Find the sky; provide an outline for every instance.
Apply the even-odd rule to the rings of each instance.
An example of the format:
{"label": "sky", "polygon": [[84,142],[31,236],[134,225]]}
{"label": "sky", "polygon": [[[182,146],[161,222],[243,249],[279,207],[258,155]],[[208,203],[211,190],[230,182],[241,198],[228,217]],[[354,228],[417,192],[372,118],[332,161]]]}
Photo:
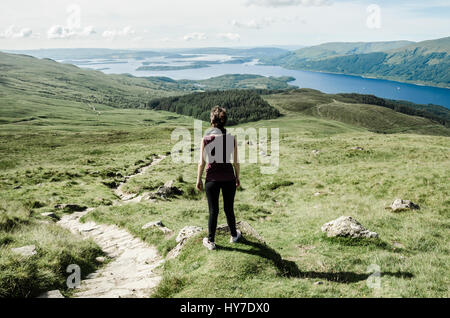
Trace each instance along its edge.
{"label": "sky", "polygon": [[0,6],[0,50],[10,50],[52,48],[112,48],[133,49],[212,47],[309,46],[329,42],[381,41],[402,40],[420,41],[450,36],[450,1],[446,0],[398,0],[394,1],[384,0],[355,1],[345,0],[138,0],[2,0]]}

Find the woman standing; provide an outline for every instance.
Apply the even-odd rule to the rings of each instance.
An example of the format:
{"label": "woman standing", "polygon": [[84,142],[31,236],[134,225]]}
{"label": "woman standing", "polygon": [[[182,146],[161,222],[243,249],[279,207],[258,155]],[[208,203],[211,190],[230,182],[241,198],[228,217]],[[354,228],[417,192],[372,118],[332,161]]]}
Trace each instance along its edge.
{"label": "woman standing", "polygon": [[[203,239],[203,245],[210,250],[216,249],[215,240],[215,235],[219,210],[219,200],[220,190],[222,190],[224,209],[231,234],[230,242],[233,243],[237,242],[241,236],[241,232],[236,229],[236,224],[234,212],[234,201],[236,190],[240,185],[240,181],[239,177],[240,167],[238,159],[237,144],[234,136],[227,134],[225,127],[227,120],[227,114],[224,108],[217,106],[211,110],[211,126],[213,129],[203,139],[200,147],[201,151],[200,160],[198,167],[196,188],[201,192],[203,189],[202,174],[206,164],[205,157],[208,156],[208,165],[206,169],[205,191],[207,197],[209,210],[208,237]],[[231,164],[231,158],[233,158],[233,164]]]}

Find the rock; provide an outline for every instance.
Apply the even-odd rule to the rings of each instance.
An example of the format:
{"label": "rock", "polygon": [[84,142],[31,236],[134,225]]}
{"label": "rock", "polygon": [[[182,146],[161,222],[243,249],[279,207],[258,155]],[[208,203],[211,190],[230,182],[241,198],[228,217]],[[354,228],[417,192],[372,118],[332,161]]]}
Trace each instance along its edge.
{"label": "rock", "polygon": [[154,221],[156,222],[151,222],[146,224],[143,226],[142,227],[143,230],[150,228],[155,227],[159,228],[164,234],[170,234],[174,232],[172,230],[168,228],[163,225],[162,221]]}
{"label": "rock", "polygon": [[319,150],[313,150],[312,153],[313,155],[317,155],[321,153],[320,152]]}
{"label": "rock", "polygon": [[44,212],[46,213],[41,213],[41,215],[45,217],[49,217],[53,219],[58,219],[58,218],[55,213],[51,212]]}
{"label": "rock", "polygon": [[[248,236],[251,236],[255,238],[262,243],[265,244],[265,242],[263,238],[259,234],[250,224],[244,221],[240,221],[236,223],[236,228],[238,229],[244,234]],[[230,232],[229,228],[227,224],[223,224],[218,226],[217,229],[218,232]]]}
{"label": "rock", "polygon": [[357,146],[355,147],[350,148],[353,150],[363,151],[364,149],[364,148]]}
{"label": "rock", "polygon": [[176,242],[179,243],[186,240],[195,235],[203,230],[201,227],[193,226],[187,226],[180,230],[180,231],[176,238]]}
{"label": "rock", "polygon": [[362,226],[359,222],[350,216],[342,216],[337,219],[325,224],[321,228],[322,232],[327,232],[328,237],[334,237],[339,236],[343,237],[360,238],[362,237],[367,238],[378,238],[378,233],[369,231]]}
{"label": "rock", "polygon": [[174,181],[172,180],[165,183],[164,186],[158,188],[158,190],[153,194],[162,198],[169,198],[178,195],[182,194],[183,192],[182,190],[174,186]]}
{"label": "rock", "polygon": [[61,293],[59,290],[54,290],[43,293],[36,298],[65,298]]}
{"label": "rock", "polygon": [[315,285],[321,285],[324,283],[322,281],[318,281],[313,284]]}
{"label": "rock", "polygon": [[100,263],[104,263],[106,260],[106,258],[104,257],[98,257],[97,256],[96,261]]}
{"label": "rock", "polygon": [[17,248],[12,248],[11,250],[12,252],[20,255],[25,257],[29,257],[37,254],[35,245],[28,245],[30,246],[25,246]]}
{"label": "rock", "polygon": [[405,247],[404,245],[398,242],[393,242],[393,246],[398,249],[404,249]]}
{"label": "rock", "polygon": [[400,211],[420,209],[420,207],[411,201],[409,200],[395,199],[394,201],[389,208],[392,209],[393,212],[400,212]]}
{"label": "rock", "polygon": [[163,225],[162,221],[156,221],[148,223],[143,226],[142,227],[143,230],[147,229],[151,227],[159,226],[163,226]]}
{"label": "rock", "polygon": [[176,242],[178,243],[175,248],[174,248],[168,253],[167,258],[168,259],[172,259],[178,256],[180,253],[184,245],[185,245],[189,238],[201,232],[203,229],[199,227],[195,226],[187,226],[180,230],[180,231],[176,238]]}
{"label": "rock", "polygon": [[59,204],[54,206],[57,209],[63,210],[66,212],[81,212],[87,209],[87,207],[78,205],[76,204]]}

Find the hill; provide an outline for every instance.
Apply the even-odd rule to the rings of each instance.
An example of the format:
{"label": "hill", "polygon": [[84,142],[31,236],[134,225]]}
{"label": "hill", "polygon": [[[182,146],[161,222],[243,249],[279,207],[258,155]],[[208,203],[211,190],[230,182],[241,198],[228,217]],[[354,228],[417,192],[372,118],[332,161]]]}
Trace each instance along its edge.
{"label": "hill", "polygon": [[275,94],[265,95],[262,97],[279,110],[283,114],[300,113],[333,120],[365,128],[371,131],[379,133],[395,133],[402,132],[450,136],[450,129],[444,125],[448,125],[450,117],[450,111],[444,107],[438,108],[445,113],[441,116],[422,111],[422,105],[416,105],[407,102],[402,106],[402,102],[392,101],[377,98],[373,96],[353,94],[325,94],[319,91],[308,89],[296,89]]}
{"label": "hill", "polygon": [[205,121],[209,121],[211,108],[218,105],[226,108],[228,113],[228,124],[231,125],[265,119],[271,119],[279,117],[280,113],[260,97],[257,93],[247,90],[230,90],[226,91],[217,91],[201,93],[195,93],[187,95],[153,100],[146,104],[146,108],[169,111],[193,117]]}
{"label": "hill", "polygon": [[[237,220],[250,223],[266,244],[247,234],[236,244],[230,244],[227,233],[218,233],[216,242],[219,248],[213,252],[205,250],[200,241],[206,234],[208,211],[203,194],[195,191],[197,157],[190,163],[175,163],[169,157],[174,145],[170,135],[178,127],[192,129],[192,118],[163,111],[118,108],[107,105],[80,102],[75,93],[80,89],[83,100],[108,100],[104,94],[116,90],[131,90],[137,94],[143,89],[131,76],[110,77],[97,72],[92,73],[69,66],[58,68],[56,63],[23,57],[29,68],[2,62],[0,90],[0,248],[0,297],[34,297],[45,291],[58,289],[67,297],[73,296],[73,291],[67,288],[65,270],[70,263],[81,266],[82,278],[119,260],[111,251],[111,239],[107,236],[108,249],[56,225],[56,219],[74,215],[71,209],[93,208],[81,221],[95,221],[98,225],[110,224],[128,231],[130,235],[158,248],[162,258],[177,245],[176,234],[187,225],[202,227],[203,231],[189,241],[176,259],[167,259],[160,269],[162,280],[157,289],[147,292],[150,297],[448,297],[449,257],[449,236],[448,137],[413,134],[376,134],[362,127],[376,121],[376,126],[389,130],[388,119],[393,117],[396,131],[420,132],[419,125],[435,133],[440,125],[429,125],[429,119],[402,114],[387,107],[363,104],[379,100],[363,96],[329,95],[312,90],[272,91],[246,91],[238,93],[262,104],[260,98],[268,100],[286,116],[239,125],[243,128],[280,128],[280,163],[276,174],[261,174],[260,163],[243,162],[241,168],[242,187],[237,191],[235,206]],[[380,234],[378,240],[329,238],[320,231],[321,225],[343,215],[352,215],[366,227]],[[146,200],[145,196],[171,180],[183,193],[169,199]],[[420,205],[420,211],[391,212],[384,209],[396,197],[409,199]],[[374,264],[380,267],[383,288],[370,289],[367,283]],[[166,90],[155,90],[153,96],[177,93],[178,83],[163,79],[157,79]],[[140,195],[144,199],[120,202],[114,190],[124,181],[123,192]],[[19,256],[12,249],[33,245],[36,253],[29,257]],[[172,232],[168,234],[155,227],[147,228],[143,225],[160,219]],[[168,155],[158,165],[142,170],[162,155]],[[186,98],[213,96],[219,91],[186,96]],[[87,92],[96,83],[101,84],[96,94]],[[58,79],[63,74],[70,79],[70,85]],[[219,213],[219,224],[225,223],[225,215]],[[114,236],[114,242],[123,241],[123,236]],[[157,85],[144,78],[143,85]],[[131,255],[130,259],[154,260]],[[93,226],[86,224],[85,231],[91,231]],[[358,145],[365,150],[352,150]]]}
{"label": "hill", "polygon": [[328,72],[379,78],[422,84],[438,86],[448,88],[450,87],[450,75],[448,71],[450,67],[450,37],[440,39],[420,42],[407,45],[409,42],[375,43],[362,44],[358,43],[334,43],[313,47],[301,49],[295,52],[283,55],[278,58],[262,60],[266,63],[280,65],[287,68]]}
{"label": "hill", "polygon": [[[154,77],[140,78],[129,75],[106,75],[102,72],[79,68],[69,64],[58,63],[49,59],[41,59],[24,55],[0,53],[0,101],[1,105],[0,114],[0,123],[5,123],[21,121],[31,121],[35,123],[48,122],[48,118],[68,118],[67,114],[73,114],[73,108],[78,108],[83,111],[100,111],[106,107],[121,108],[144,108],[147,102],[156,98],[186,94],[193,92],[222,89],[240,88],[251,89],[282,89],[292,87],[286,83],[293,79],[286,77],[278,78],[253,75],[227,75],[199,81],[190,80],[178,81],[163,77]],[[100,49],[101,55],[105,52]]]}

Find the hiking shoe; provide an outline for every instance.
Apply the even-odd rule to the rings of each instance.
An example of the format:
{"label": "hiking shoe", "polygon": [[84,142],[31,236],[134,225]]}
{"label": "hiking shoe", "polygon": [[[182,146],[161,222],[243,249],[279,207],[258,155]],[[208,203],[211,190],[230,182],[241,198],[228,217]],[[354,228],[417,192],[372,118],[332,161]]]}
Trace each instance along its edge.
{"label": "hiking shoe", "polygon": [[216,246],[214,242],[210,242],[208,238],[204,238],[203,241],[203,245],[209,250],[215,250],[216,248]]}
{"label": "hiking shoe", "polygon": [[231,236],[230,241],[230,243],[236,243],[242,236],[242,234],[240,230],[237,230],[237,236],[235,237]]}

